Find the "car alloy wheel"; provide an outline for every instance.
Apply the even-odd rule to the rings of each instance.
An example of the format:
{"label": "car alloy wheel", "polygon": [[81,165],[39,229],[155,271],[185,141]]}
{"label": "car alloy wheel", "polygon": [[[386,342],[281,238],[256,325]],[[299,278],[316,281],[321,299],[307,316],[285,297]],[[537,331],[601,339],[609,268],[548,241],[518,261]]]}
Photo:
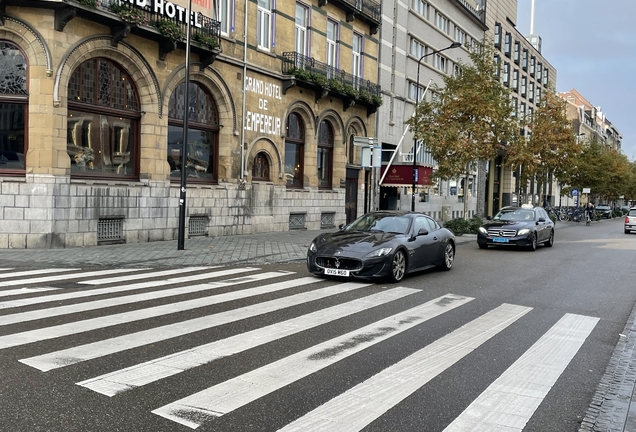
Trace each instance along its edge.
{"label": "car alloy wheel", "polygon": [[406,267],[406,259],[403,251],[399,250],[393,255],[391,274],[391,278],[394,282],[398,282],[402,280],[404,276]]}
{"label": "car alloy wheel", "polygon": [[455,252],[452,244],[448,243],[445,248],[444,255],[444,263],[443,268],[447,271],[451,269],[454,261]]}
{"label": "car alloy wheel", "polygon": [[552,247],[554,243],[554,231],[552,230],[550,234],[550,236],[548,240],[545,244],[547,247]]}
{"label": "car alloy wheel", "polygon": [[531,251],[535,251],[537,248],[537,241],[536,236],[535,234],[531,234],[530,239],[530,247],[529,247]]}

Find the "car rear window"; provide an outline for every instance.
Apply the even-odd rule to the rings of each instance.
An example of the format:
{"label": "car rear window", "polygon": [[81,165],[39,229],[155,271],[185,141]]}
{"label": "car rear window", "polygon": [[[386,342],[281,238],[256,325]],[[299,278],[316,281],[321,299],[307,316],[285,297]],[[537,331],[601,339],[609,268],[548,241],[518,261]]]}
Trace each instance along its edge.
{"label": "car rear window", "polygon": [[631,209],[633,210],[630,210],[628,215],[631,216],[636,216],[636,209]]}

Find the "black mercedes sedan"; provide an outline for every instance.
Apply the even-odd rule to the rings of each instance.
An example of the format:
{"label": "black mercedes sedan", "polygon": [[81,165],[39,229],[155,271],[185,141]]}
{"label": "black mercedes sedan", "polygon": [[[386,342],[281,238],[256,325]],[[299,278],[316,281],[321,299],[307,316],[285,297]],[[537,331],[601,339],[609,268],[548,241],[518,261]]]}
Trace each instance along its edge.
{"label": "black mercedes sedan", "polygon": [[489,246],[517,246],[526,247],[533,251],[537,249],[537,245],[542,244],[548,247],[552,247],[554,243],[554,223],[542,207],[504,207],[491,219],[478,229],[477,240],[479,248],[485,249]]}
{"label": "black mercedes sedan", "polygon": [[387,278],[395,282],[400,281],[408,273],[438,266],[443,269],[450,270],[455,259],[455,238],[452,232],[442,227],[433,219],[421,213],[394,211],[379,211],[365,214],[347,225],[342,225],[339,231],[332,233],[324,233],[314,239],[309,248],[307,256],[307,265],[309,272],[322,276],[370,278]]}

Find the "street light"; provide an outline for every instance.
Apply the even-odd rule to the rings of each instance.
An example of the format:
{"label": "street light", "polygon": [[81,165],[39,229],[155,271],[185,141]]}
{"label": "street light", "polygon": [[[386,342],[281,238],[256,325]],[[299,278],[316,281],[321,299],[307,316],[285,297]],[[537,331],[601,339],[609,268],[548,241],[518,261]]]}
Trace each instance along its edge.
{"label": "street light", "polygon": [[[417,102],[416,107],[420,100],[420,70],[421,62],[425,57],[439,53],[446,50],[460,47],[462,44],[459,42],[454,42],[449,46],[442,49],[436,50],[421,56],[418,61],[417,76],[417,83],[416,88]],[[413,165],[412,196],[411,211],[415,211],[415,192],[417,180],[416,148],[416,143],[414,140],[413,151]]]}

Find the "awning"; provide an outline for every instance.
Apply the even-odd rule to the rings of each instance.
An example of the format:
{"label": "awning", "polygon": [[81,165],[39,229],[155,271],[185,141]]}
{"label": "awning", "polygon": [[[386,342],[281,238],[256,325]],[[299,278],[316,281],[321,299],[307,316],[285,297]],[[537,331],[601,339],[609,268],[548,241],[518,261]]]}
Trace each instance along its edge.
{"label": "awning", "polygon": [[[413,183],[413,166],[407,165],[392,165],[380,186],[393,187],[410,187]],[[431,167],[417,166],[417,178],[416,184],[419,186],[428,185],[432,184],[431,179],[433,170]],[[387,168],[386,166],[381,166],[381,176]]]}

